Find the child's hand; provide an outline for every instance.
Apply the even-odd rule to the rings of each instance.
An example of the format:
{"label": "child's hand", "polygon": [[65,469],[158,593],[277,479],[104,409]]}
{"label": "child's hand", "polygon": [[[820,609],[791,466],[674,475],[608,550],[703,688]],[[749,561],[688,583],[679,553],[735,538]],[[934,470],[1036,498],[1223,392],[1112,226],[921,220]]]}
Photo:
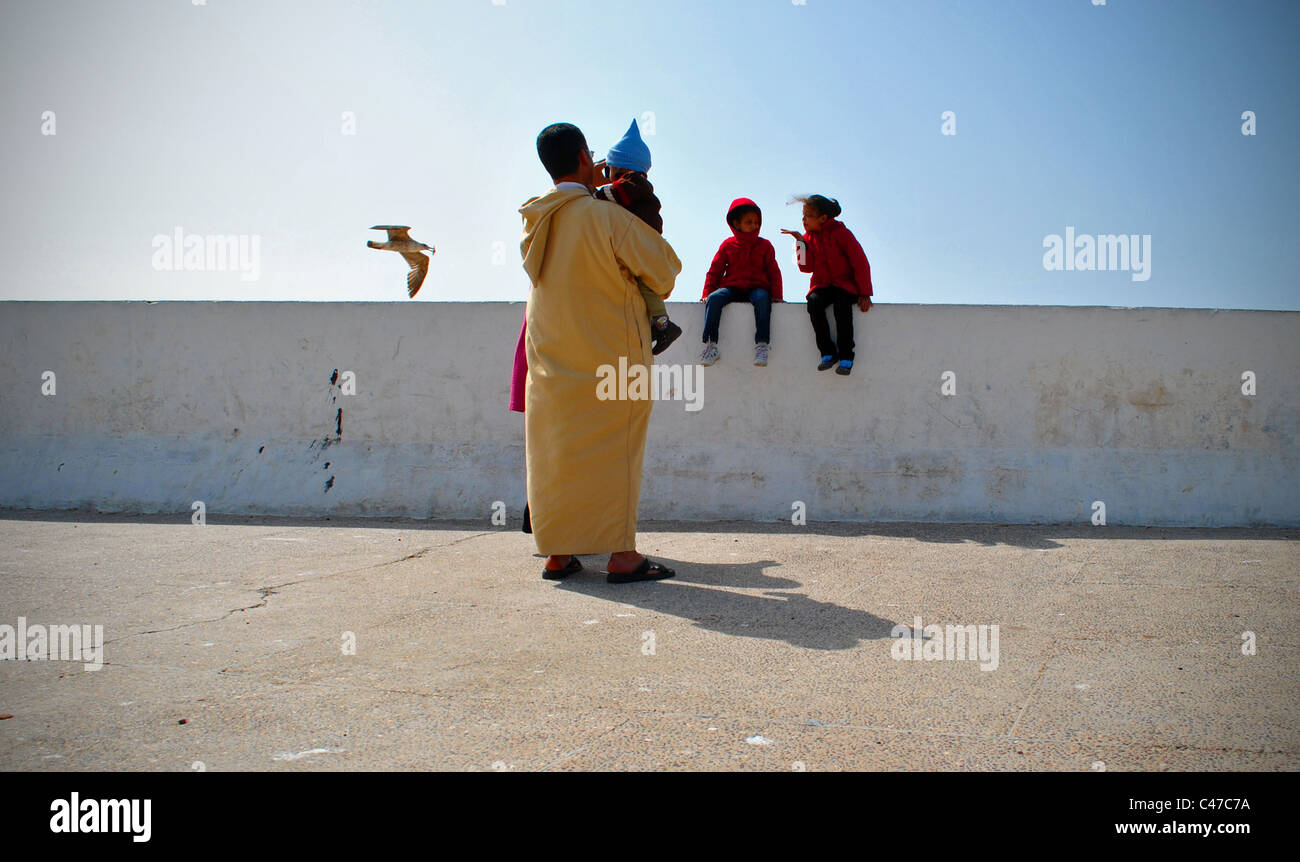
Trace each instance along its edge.
{"label": "child's hand", "polygon": [[786,229],[782,229],[781,232],[782,233],[790,235],[797,240],[803,240],[803,236],[802,233]]}
{"label": "child's hand", "polygon": [[872,304],[870,298],[865,296],[859,297],[858,305],[861,311],[864,313],[868,312]]}

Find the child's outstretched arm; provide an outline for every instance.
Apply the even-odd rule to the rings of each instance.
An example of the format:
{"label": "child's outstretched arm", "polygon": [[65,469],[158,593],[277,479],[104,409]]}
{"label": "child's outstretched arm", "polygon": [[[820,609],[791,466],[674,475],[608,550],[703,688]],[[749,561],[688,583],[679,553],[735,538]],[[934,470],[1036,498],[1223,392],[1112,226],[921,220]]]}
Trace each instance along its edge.
{"label": "child's outstretched arm", "polygon": [[812,247],[807,235],[783,228],[782,233],[792,236],[796,242],[798,268],[801,272],[810,273],[814,272]]}

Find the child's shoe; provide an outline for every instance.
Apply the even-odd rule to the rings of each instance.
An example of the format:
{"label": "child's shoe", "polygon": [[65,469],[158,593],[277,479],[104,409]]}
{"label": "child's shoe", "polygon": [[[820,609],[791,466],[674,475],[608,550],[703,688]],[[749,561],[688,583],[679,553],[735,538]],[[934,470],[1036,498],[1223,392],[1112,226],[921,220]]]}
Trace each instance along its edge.
{"label": "child's shoe", "polygon": [[762,342],[758,342],[755,347],[754,365],[759,366],[766,366],[768,362],[769,347],[768,343]]}
{"label": "child's shoe", "polygon": [[652,329],[652,355],[658,355],[663,352],[682,334],[683,330],[669,319],[665,318],[660,326],[658,321]]}
{"label": "child's shoe", "polygon": [[834,356],[827,355],[822,356],[820,364],[818,366],[818,370],[826,370],[830,368],[835,364],[836,360]]}
{"label": "child's shoe", "polygon": [[716,342],[710,341],[705,343],[700,361],[703,366],[710,366],[716,363],[720,357],[718,347]]}
{"label": "child's shoe", "polygon": [[851,372],[853,363],[852,360],[842,360],[835,372],[839,375],[848,376]]}

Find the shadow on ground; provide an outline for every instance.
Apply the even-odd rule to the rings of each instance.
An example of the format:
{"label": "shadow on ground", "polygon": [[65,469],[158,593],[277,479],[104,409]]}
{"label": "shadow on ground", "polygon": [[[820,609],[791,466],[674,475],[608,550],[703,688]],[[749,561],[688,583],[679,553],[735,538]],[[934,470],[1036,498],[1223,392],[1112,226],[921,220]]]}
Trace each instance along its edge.
{"label": "shadow on ground", "polygon": [[[769,576],[764,570],[781,565],[772,560],[732,564],[703,564],[672,560],[657,555],[653,558],[679,572],[673,579],[655,582],[609,585],[599,570],[604,561],[596,558],[584,559],[584,570],[557,584],[559,589],[688,620],[698,627],[732,636],[782,640],[794,646],[824,650],[854,649],[861,641],[889,638],[895,623],[866,612],[816,600],[802,594],[778,591],[802,588],[802,584],[787,578]],[[732,589],[764,589],[762,596],[736,592]]]}
{"label": "shadow on ground", "polygon": [[[902,538],[941,544],[976,544],[990,547],[1004,545],[1029,549],[1051,550],[1062,547],[1059,540],[1076,539],[1146,540],[1161,541],[1220,539],[1225,540],[1268,540],[1293,541],[1300,538],[1300,530],[1268,527],[1247,528],[1106,526],[1077,525],[963,524],[896,522],[811,522],[805,526],[795,526],[786,521],[641,521],[640,533],[666,533],[780,535],[819,535],[849,537]],[[356,529],[398,529],[431,532],[518,532],[521,521],[516,519],[503,526],[492,525],[488,519],[425,520],[405,518],[313,517],[221,514],[208,511],[205,522],[210,526],[325,527]],[[0,520],[82,523],[190,524],[191,512],[135,514],[72,510],[61,511],[0,509]]]}

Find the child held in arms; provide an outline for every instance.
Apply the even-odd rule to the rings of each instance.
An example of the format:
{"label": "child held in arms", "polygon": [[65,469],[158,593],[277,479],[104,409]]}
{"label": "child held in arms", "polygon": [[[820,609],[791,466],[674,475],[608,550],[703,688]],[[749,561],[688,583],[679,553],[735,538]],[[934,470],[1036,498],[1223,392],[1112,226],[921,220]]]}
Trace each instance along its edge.
{"label": "child held in arms", "polygon": [[[634,119],[622,139],[609,150],[603,163],[597,163],[598,178],[605,174],[611,182],[596,188],[595,197],[621,205],[658,232],[663,234],[663,221],[660,213],[661,205],[647,176],[651,166],[650,151],[641,136],[637,123]],[[659,356],[683,331],[669,319],[663,298],[638,281],[638,285],[649,315],[652,333],[652,353]]]}

